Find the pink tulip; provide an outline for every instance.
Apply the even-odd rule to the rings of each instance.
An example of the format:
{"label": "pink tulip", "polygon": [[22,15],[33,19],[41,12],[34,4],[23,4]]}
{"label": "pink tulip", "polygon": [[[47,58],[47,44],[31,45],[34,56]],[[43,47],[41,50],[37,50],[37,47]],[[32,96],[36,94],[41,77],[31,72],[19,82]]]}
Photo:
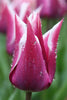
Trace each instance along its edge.
{"label": "pink tulip", "polygon": [[41,4],[42,5],[41,16],[42,17],[61,17],[66,13],[67,7],[67,2],[66,4],[65,0],[37,0],[37,6],[38,8]]}
{"label": "pink tulip", "polygon": [[38,91],[48,88],[51,84],[53,80],[55,72],[56,66],[56,54],[55,52],[57,44],[58,38],[62,24],[63,20],[62,20],[57,24],[50,30],[45,34],[42,37],[41,24],[41,23],[38,13],[35,13],[34,11],[34,13],[30,15],[27,21],[27,25],[22,22],[21,19],[16,16],[15,20],[16,26],[16,32],[15,49],[14,54],[13,61],[10,73],[9,78],[12,84],[16,87],[23,90],[32,91]]}

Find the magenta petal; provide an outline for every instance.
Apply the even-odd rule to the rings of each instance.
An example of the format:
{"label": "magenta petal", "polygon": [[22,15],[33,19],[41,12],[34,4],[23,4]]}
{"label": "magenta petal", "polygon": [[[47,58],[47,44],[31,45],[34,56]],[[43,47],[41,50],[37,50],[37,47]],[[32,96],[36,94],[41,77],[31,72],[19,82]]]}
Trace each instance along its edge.
{"label": "magenta petal", "polygon": [[48,58],[48,69],[47,67],[49,75],[49,76],[51,80],[52,81],[54,77],[56,66],[56,53],[57,43],[60,31],[63,21],[63,19],[50,30],[44,35],[44,44]]}
{"label": "magenta petal", "polygon": [[42,6],[39,6],[38,8],[34,10],[34,11],[40,15],[42,8]]}
{"label": "magenta petal", "polygon": [[6,8],[6,13],[7,27],[7,50],[9,54],[12,54],[14,49],[15,35],[15,14],[11,7],[7,6],[6,6],[5,10]]}
{"label": "magenta petal", "polygon": [[27,32],[27,28],[25,23],[22,21],[21,20],[16,14],[15,19],[16,31],[16,35],[15,44],[16,46],[17,42],[18,44],[24,33],[25,34]]}
{"label": "magenta petal", "polygon": [[38,37],[42,50],[43,56],[45,60],[46,64],[46,69],[47,67],[47,56],[45,50],[44,43],[42,35],[41,23],[39,15],[39,12],[34,12],[29,16],[29,20],[31,24],[34,34]]}
{"label": "magenta petal", "polygon": [[[23,44],[21,43],[21,39],[22,37],[25,38],[25,35],[22,34],[26,34],[27,28],[26,29],[26,24],[22,22],[20,18],[16,15],[15,18],[15,25],[16,31],[15,35],[16,34],[15,39],[15,43],[14,47],[15,45],[14,55],[13,60],[14,58],[13,63],[13,64],[11,65],[16,66],[20,58],[21,52],[21,47]],[[13,70],[13,66],[12,69],[10,70]],[[23,42],[24,43],[25,39]]]}
{"label": "magenta petal", "polygon": [[30,14],[32,11],[30,7],[30,3],[28,3],[24,2],[21,7],[21,9],[19,15],[22,20],[26,23],[27,23],[27,18]]}
{"label": "magenta petal", "polygon": [[[18,48],[20,52],[20,54],[18,53],[19,55],[18,56],[20,56],[18,62],[17,60],[17,65],[16,62],[12,65],[12,69],[10,73],[10,77],[9,75],[10,80],[12,83],[13,84],[18,88],[20,89],[34,91],[39,91],[48,87],[50,83],[49,77],[45,66],[45,62],[43,58],[42,53],[41,47],[38,39],[33,33],[33,31],[30,23],[28,20],[27,27],[27,34],[26,32],[23,36],[25,35],[25,39],[24,37],[21,38],[21,42],[20,43],[22,44],[19,44],[19,48]],[[14,56],[13,62],[15,58],[16,59],[17,56],[14,55],[15,57]],[[23,28],[22,25],[21,27]]]}
{"label": "magenta petal", "polygon": [[47,58],[47,62],[48,61],[49,51],[48,44],[48,40],[50,32],[49,30],[48,32],[47,32],[43,35],[44,45]]}

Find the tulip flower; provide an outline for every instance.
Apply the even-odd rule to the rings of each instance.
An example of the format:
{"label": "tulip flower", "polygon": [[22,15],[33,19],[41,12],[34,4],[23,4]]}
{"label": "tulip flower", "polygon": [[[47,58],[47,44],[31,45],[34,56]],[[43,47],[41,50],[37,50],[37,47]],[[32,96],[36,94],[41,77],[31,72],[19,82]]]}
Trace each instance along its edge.
{"label": "tulip flower", "polygon": [[17,15],[15,18],[16,34],[15,47],[13,59],[12,65],[10,73],[9,78],[12,84],[16,87],[23,90],[30,91],[40,91],[49,87],[51,84],[53,80],[55,74],[56,64],[56,55],[55,51],[57,47],[57,43],[59,35],[63,20],[62,20],[58,23],[50,30],[42,36],[41,23],[40,18],[38,14],[38,13],[33,12],[35,13],[32,13],[27,20],[27,26]]}
{"label": "tulip flower", "polygon": [[41,4],[42,5],[41,16],[42,17],[61,17],[66,13],[67,7],[67,2],[64,0],[37,0],[37,6],[38,8]]}

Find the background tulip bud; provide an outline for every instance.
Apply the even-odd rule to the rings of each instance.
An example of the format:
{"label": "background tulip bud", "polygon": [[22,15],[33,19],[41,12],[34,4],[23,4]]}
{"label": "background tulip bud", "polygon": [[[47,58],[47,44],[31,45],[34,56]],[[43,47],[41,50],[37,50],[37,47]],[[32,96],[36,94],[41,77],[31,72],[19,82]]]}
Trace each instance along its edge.
{"label": "background tulip bud", "polygon": [[42,5],[41,16],[42,17],[50,17],[48,18],[55,17],[55,18],[58,17],[56,18],[64,16],[65,13],[67,13],[67,2],[66,4],[65,0],[37,0],[37,6],[38,8],[41,4]]}
{"label": "background tulip bud", "polygon": [[0,0],[0,32],[6,32],[7,27],[6,22],[6,15],[5,17],[6,14],[5,7],[8,3],[8,1],[6,0]]}

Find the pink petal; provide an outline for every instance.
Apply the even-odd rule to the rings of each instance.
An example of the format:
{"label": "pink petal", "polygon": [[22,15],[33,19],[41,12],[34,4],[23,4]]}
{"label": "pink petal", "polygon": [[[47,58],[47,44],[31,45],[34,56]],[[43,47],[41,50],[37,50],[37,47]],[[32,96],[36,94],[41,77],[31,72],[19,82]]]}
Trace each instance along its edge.
{"label": "pink petal", "polygon": [[19,43],[20,40],[23,35],[23,34],[27,32],[26,24],[22,21],[21,20],[16,14],[15,18],[16,28],[16,39],[15,44]]}
{"label": "pink petal", "polygon": [[38,12],[34,12],[29,16],[29,20],[32,26],[33,31],[36,36],[38,37],[42,50],[43,56],[45,60],[46,64],[46,68],[47,66],[47,56],[45,50],[44,43],[42,35],[41,23],[40,19],[39,14]]}
{"label": "pink petal", "polygon": [[42,9],[42,5],[40,6],[36,9],[33,11],[39,14],[40,15]]}
{"label": "pink petal", "polygon": [[27,23],[27,18],[30,14],[32,10],[31,11],[30,4],[31,3],[28,3],[24,2],[21,7],[21,9],[19,15],[22,20],[26,23]]}
{"label": "pink petal", "polygon": [[50,30],[44,35],[44,44],[46,51],[48,59],[48,66],[47,70],[49,74],[49,76],[51,80],[52,81],[54,77],[56,66],[56,53],[57,43],[60,31],[63,21],[63,19]]}
{"label": "pink petal", "polygon": [[11,7],[7,6],[6,6],[5,10],[6,8],[6,13],[7,27],[7,50],[9,54],[12,54],[14,49],[15,35],[15,14]]}
{"label": "pink petal", "polygon": [[[14,57],[13,56],[14,61],[13,59],[13,64],[11,65],[16,66],[20,58],[21,52],[21,47],[23,44],[22,45],[21,40],[22,36],[24,40],[25,35],[22,35],[26,33],[27,27],[26,29],[26,24],[23,23],[17,15],[15,17],[15,27],[16,31],[15,44]],[[14,68],[12,66],[11,72]],[[23,42],[24,44],[25,39]]]}

